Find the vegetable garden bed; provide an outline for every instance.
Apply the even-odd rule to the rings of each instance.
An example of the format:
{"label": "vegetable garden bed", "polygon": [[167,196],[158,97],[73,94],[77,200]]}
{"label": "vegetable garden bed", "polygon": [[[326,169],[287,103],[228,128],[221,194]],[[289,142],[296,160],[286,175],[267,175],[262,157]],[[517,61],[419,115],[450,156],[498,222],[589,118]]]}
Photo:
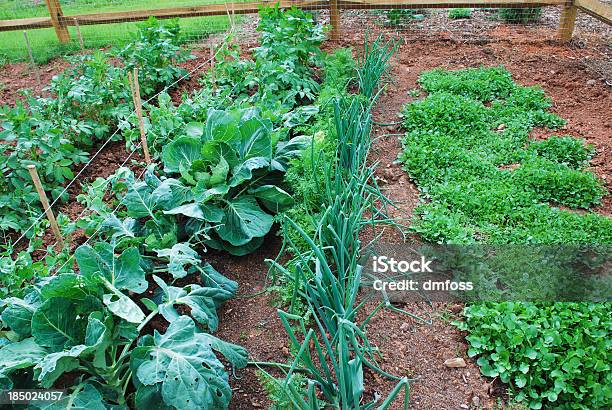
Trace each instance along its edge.
{"label": "vegetable garden bed", "polygon": [[[70,204],[60,206],[73,219],[87,206],[97,210],[81,222],[72,236],[72,250],[86,241],[75,253],[78,267],[66,255],[48,256],[45,265],[63,268],[36,285],[28,297],[25,291],[38,275],[47,276],[42,261],[32,265],[25,253],[15,271],[27,280],[11,289],[3,303],[4,342],[0,351],[0,373],[3,386],[30,387],[32,378],[47,386],[63,386],[94,409],[94,402],[126,404],[140,408],[164,403],[182,408],[257,408],[272,405],[283,408],[357,407],[378,398],[377,407],[391,396],[390,408],[402,408],[407,378],[410,386],[410,408],[492,408],[508,398],[503,384],[481,375],[476,359],[468,358],[466,335],[449,322],[461,318],[461,304],[436,304],[431,325],[384,308],[368,321],[366,338],[345,322],[361,324],[378,306],[371,302],[354,315],[342,310],[351,296],[360,244],[366,244],[373,233],[367,225],[360,234],[361,216],[381,211],[371,204],[387,197],[398,207],[388,207],[388,216],[404,220],[418,215],[419,191],[396,161],[401,151],[399,114],[405,103],[427,96],[418,87],[417,79],[425,70],[504,65],[519,85],[541,84],[554,103],[551,111],[568,121],[561,133],[583,138],[595,148],[590,170],[603,179],[610,177],[609,88],[602,82],[574,85],[587,71],[564,47],[510,39],[481,45],[455,43],[444,38],[423,39],[406,35],[390,61],[390,82],[377,97],[377,83],[394,44],[356,34],[351,40],[323,44],[327,57],[317,53],[323,34],[297,11],[293,23],[271,9],[260,25],[264,35],[252,58],[244,58],[244,50],[222,48],[212,75],[209,70],[200,81],[180,81],[180,91],[203,90],[179,104],[177,91],[144,107],[151,124],[147,129],[158,168],[147,172],[136,152],[129,168],[111,176],[139,140],[135,121],[121,133],[133,145],[125,151],[122,141],[114,142],[88,167],[83,179],[93,183],[75,211]],[[64,312],[74,311],[77,325],[65,330],[79,342],[63,339],[44,329],[42,317],[52,317],[51,306]],[[201,376],[185,376],[196,387],[173,382],[172,365],[184,363],[198,370]],[[403,241],[396,227],[382,224],[375,229],[385,242]],[[594,211],[610,216],[610,196],[594,189],[602,200]],[[346,299],[324,300],[323,295],[337,283]],[[432,310],[424,304],[402,306],[406,311],[425,316]],[[343,263],[340,255],[315,253],[317,249],[354,250]],[[464,356],[467,368],[447,368],[444,360]],[[335,239],[332,228],[354,223],[349,234]],[[369,367],[368,345],[374,346],[383,354]],[[317,342],[303,343],[309,328],[327,354],[317,353]],[[204,66],[206,55],[181,64],[183,68]],[[97,177],[110,177],[111,192],[105,194]],[[537,128],[530,135],[545,140],[551,133]],[[220,361],[201,345],[209,345],[226,357]],[[49,234],[33,242],[44,247],[53,243]],[[307,317],[306,329],[300,333],[296,315]],[[6,364],[25,350],[31,354],[17,363]],[[555,54],[552,69],[538,59]],[[202,369],[191,359],[206,357],[207,368]],[[88,239],[103,224],[99,242]],[[274,65],[291,62],[289,74]],[[155,359],[164,362],[164,370],[152,369]],[[420,242],[425,237],[411,231],[410,240]],[[333,370],[316,374],[325,361]],[[172,362],[174,353],[184,354],[185,361]],[[292,365],[302,369],[282,379]],[[368,104],[376,98],[371,124]],[[362,52],[363,44],[371,44],[370,54]],[[597,50],[585,49],[581,55],[594,55]],[[72,202],[79,190],[68,191]],[[308,356],[319,364],[309,368]],[[164,87],[152,85],[151,95]],[[286,32],[275,33],[278,23]],[[44,251],[31,254],[36,261]],[[280,264],[268,272],[275,259]],[[279,316],[277,308],[291,314]],[[333,308],[336,316],[323,313]],[[342,311],[344,321],[335,322]]]}

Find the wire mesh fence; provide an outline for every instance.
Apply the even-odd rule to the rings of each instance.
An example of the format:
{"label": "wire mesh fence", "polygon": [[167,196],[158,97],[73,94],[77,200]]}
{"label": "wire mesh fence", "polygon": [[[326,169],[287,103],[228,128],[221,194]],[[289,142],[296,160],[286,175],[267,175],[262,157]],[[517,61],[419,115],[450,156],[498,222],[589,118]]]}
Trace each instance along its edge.
{"label": "wire mesh fence", "polygon": [[[239,22],[242,16],[232,16],[231,6],[239,2],[224,2],[217,0],[178,0],[174,1],[164,0],[113,0],[109,1],[95,0],[60,0],[60,4],[69,40],[65,43],[60,42],[54,28],[37,28],[41,19],[49,18],[49,11],[44,1],[34,0],[17,1],[13,0],[0,1],[0,20],[31,19],[31,25],[24,25],[20,30],[8,31],[0,31],[0,59],[7,61],[28,61],[28,54],[22,31],[26,31],[36,61],[42,63],[60,55],[80,52],[82,48],[89,49],[120,47],[130,41],[130,34],[136,31],[143,18],[138,16],[130,18],[129,13],[134,11],[174,9],[211,4],[222,4],[228,7],[225,15],[184,18],[179,19],[183,41],[193,43],[206,38],[213,33],[227,30],[232,21]],[[90,24],[90,19],[77,17],[121,12],[125,14],[121,22],[105,24]]]}
{"label": "wire mesh fence", "polygon": [[[49,24],[50,10],[44,0],[0,0],[0,20],[22,20],[19,29],[8,31],[0,24],[0,62],[26,61],[30,58],[22,31],[26,31],[34,60],[39,64],[55,57],[88,49],[120,47],[128,42],[137,25],[149,14],[165,17],[172,15],[195,15],[179,19],[183,40],[196,45],[214,33],[225,32],[232,23],[242,28],[235,40],[248,42],[256,36],[255,26],[257,5],[262,4],[274,5],[274,0],[269,2],[204,0],[54,0],[60,11],[60,21],[67,41],[59,42],[60,33]],[[495,2],[461,1],[445,3],[433,0],[419,2],[364,0],[344,1],[340,0],[314,1],[284,1],[283,5],[296,5],[309,8],[320,21],[330,23],[330,10],[338,7],[337,15],[345,35],[366,29],[418,33],[474,39],[522,31],[546,39],[557,39],[563,30],[574,31],[575,36],[586,41],[610,42],[612,31],[611,27],[580,11],[574,24],[575,8],[564,6],[562,0],[542,0],[542,4],[554,7],[530,7],[539,3],[532,2],[514,2],[510,0]],[[105,24],[91,24],[103,14],[107,16],[112,12],[121,21]],[[205,14],[204,7],[218,5],[215,9],[218,15],[198,15]],[[244,5],[250,6],[246,15]],[[612,0],[605,0],[608,6]],[[38,28],[46,24],[47,28]]]}

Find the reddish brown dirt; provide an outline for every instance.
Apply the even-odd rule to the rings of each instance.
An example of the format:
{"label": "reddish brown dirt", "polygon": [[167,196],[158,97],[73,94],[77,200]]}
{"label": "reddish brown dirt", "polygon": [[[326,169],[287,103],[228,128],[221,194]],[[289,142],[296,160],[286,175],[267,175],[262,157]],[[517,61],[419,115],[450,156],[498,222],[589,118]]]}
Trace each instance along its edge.
{"label": "reddish brown dirt", "polygon": [[[264,259],[275,259],[281,246],[281,239],[270,233],[261,251],[241,258],[217,254],[208,260],[216,269],[239,283],[238,296],[226,303],[219,313],[221,325],[216,335],[223,339],[243,346],[249,351],[249,361],[286,363],[288,359],[288,339],[280,320],[273,302],[273,295],[263,292],[267,285],[265,280],[268,267]],[[271,404],[257,378],[255,365],[247,368],[236,370],[236,379],[229,380],[234,392],[230,409],[266,408]],[[270,373],[271,368],[264,368]]]}
{"label": "reddish brown dirt", "polygon": [[0,68],[0,106],[5,104],[14,105],[17,100],[23,100],[19,90],[31,89],[33,95],[44,95],[44,89],[50,82],[53,76],[63,71],[69,64],[65,59],[59,58],[53,60],[46,64],[39,67],[40,77],[41,81],[39,85],[35,72],[28,63],[24,63],[6,64]]}

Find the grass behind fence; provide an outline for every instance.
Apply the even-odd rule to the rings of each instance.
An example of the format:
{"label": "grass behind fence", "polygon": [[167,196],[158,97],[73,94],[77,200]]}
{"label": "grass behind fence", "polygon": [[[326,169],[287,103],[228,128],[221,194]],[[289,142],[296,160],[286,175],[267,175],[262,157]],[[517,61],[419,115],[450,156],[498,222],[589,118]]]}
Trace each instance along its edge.
{"label": "grass behind fence", "polygon": [[[106,12],[129,11],[183,7],[224,2],[221,0],[112,0],[108,1],[98,0],[59,0],[65,16]],[[69,29],[71,40],[68,44],[60,44],[53,28],[27,30],[36,63],[44,63],[55,57],[78,52],[80,48],[76,27],[70,25]],[[136,31],[136,22],[127,22],[101,25],[89,25],[80,27],[86,49],[122,46],[130,40],[129,33]],[[225,30],[229,27],[229,18],[225,16],[185,18],[180,20],[182,36],[185,41],[196,41],[213,33]],[[0,20],[49,16],[44,0],[0,0]],[[23,32],[19,31],[0,32],[0,65],[8,62],[25,61],[29,59],[25,43]],[[236,23],[242,16],[236,15]],[[245,0],[235,0],[240,2]]]}

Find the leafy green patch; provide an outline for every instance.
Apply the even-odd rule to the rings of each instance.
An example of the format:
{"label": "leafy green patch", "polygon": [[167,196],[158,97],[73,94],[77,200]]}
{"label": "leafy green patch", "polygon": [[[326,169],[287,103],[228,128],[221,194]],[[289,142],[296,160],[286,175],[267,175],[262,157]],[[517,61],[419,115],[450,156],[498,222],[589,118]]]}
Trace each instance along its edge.
{"label": "leafy green patch", "polygon": [[139,81],[141,85],[141,91],[144,95],[148,95],[188,73],[185,69],[179,67],[178,65],[192,57],[189,52],[181,48],[180,29],[177,18],[160,24],[154,16],[149,19],[137,25],[138,31],[132,35],[134,39],[122,49],[117,52],[117,56],[123,60],[126,70],[139,69]]}
{"label": "leafy green patch", "polygon": [[[235,294],[236,285],[213,270],[207,269],[203,281],[207,286],[191,285],[185,288],[169,286],[158,277],[153,276],[163,294],[156,302],[142,298],[139,305],[127,291],[141,294],[149,287],[141,266],[145,265],[138,250],[134,246],[118,252],[114,243],[98,242],[94,247],[84,246],[77,249],[76,256],[81,274],[66,273],[37,281],[22,298],[12,297],[1,300],[1,318],[7,339],[0,349],[0,380],[4,388],[13,388],[18,381],[28,377],[43,388],[52,387],[61,375],[80,381],[68,393],[75,402],[88,402],[88,408],[105,407],[112,403],[122,406],[128,402],[127,388],[133,385],[136,391],[134,401],[138,407],[163,405],[168,408],[176,405],[178,399],[183,401],[182,408],[227,407],[231,394],[227,375],[215,352],[221,353],[232,365],[246,367],[246,352],[241,347],[227,343],[197,329],[194,320],[178,313],[175,306],[188,306],[194,319],[213,331],[217,325],[216,307]],[[152,336],[142,333],[145,326],[159,314],[171,324],[163,335],[157,332]]]}
{"label": "leafy green patch", "polygon": [[[25,103],[19,103],[14,107],[0,106],[0,159],[2,163],[0,182],[0,229],[19,231],[29,226],[41,209],[25,165],[36,165],[43,185],[53,199],[57,199],[63,191],[63,186],[75,177],[75,169],[87,161],[89,156],[86,151],[103,141],[119,139],[122,135],[112,132],[118,128],[129,128],[130,121],[136,124],[136,118],[129,118],[132,111],[130,91],[127,80],[127,69],[138,66],[142,96],[146,96],[161,87],[172,84],[174,80],[186,72],[176,65],[188,58],[188,53],[179,50],[178,41],[179,29],[175,22],[161,23],[153,19],[142,24],[132,43],[116,55],[120,63],[114,63],[110,57],[99,52],[88,55],[69,58],[72,66],[53,78],[49,86],[50,97],[33,97],[29,95]],[[61,199],[68,199],[65,192]]]}
{"label": "leafy green patch", "polygon": [[[167,209],[167,214],[179,214],[212,224],[210,232],[215,235],[205,242],[211,247],[223,249],[238,255],[250,252],[261,244],[262,238],[270,231],[273,220],[271,215],[290,207],[294,201],[291,195],[281,187],[282,176],[287,170],[291,160],[299,156],[309,143],[309,138],[300,136],[287,141],[280,141],[271,121],[263,118],[257,109],[227,111],[210,110],[206,124],[194,124],[190,129],[192,136],[179,137],[164,147],[162,156],[166,174],[178,174],[188,194],[172,209]],[[196,202],[186,203],[191,200]]]}
{"label": "leafy green patch", "polygon": [[465,307],[465,322],[457,323],[461,329],[469,331],[468,341],[470,345],[468,352],[469,357],[479,356],[478,363],[484,376],[497,377],[510,386],[515,400],[526,403],[531,409],[550,408],[586,409],[605,408],[609,404],[612,375],[610,371],[611,353],[610,335],[612,306],[608,303],[595,304],[573,303],[539,304],[505,302],[492,304],[481,304]]}
{"label": "leafy green patch", "polygon": [[516,86],[507,70],[500,68],[479,68],[447,73],[439,70],[424,73],[419,81],[430,94],[423,100],[407,105],[403,112],[405,129],[409,132],[404,140],[404,150],[400,157],[411,177],[416,180],[427,201],[418,207],[421,218],[415,222],[415,229],[427,239],[438,243],[486,241],[492,243],[534,242],[539,243],[605,243],[611,240],[611,219],[592,214],[581,215],[550,207],[549,204],[559,204],[574,208],[587,208],[598,204],[605,193],[602,183],[597,177],[583,169],[593,152],[580,141],[567,137],[535,142],[529,139],[529,131],[536,126],[559,126],[563,120],[545,111],[551,104],[539,88]]}
{"label": "leafy green patch", "polygon": [[[440,70],[424,73],[419,81],[430,94],[423,100],[408,105],[403,112],[407,134],[403,141],[404,150],[400,157],[410,175],[419,185],[424,201],[417,209],[418,216],[413,228],[426,240],[437,243],[548,244],[612,244],[612,219],[592,212],[580,213],[563,210],[550,205],[561,204],[574,208],[587,208],[597,204],[605,193],[601,181],[585,169],[594,151],[582,141],[568,137],[552,137],[541,142],[529,139],[529,133],[535,126],[558,127],[564,121],[547,111],[551,104],[538,87],[521,87],[514,84],[509,72],[502,68],[480,68],[448,72]],[[610,399],[610,337],[610,305],[606,303],[530,303],[505,302],[475,304],[465,307],[466,321],[457,325],[468,332],[469,356],[479,356],[477,363],[485,376],[496,377],[509,384],[514,399],[533,409],[560,407],[578,409],[605,408]],[[512,249],[505,260],[486,280],[507,284],[521,281],[523,255],[512,256]]]}

